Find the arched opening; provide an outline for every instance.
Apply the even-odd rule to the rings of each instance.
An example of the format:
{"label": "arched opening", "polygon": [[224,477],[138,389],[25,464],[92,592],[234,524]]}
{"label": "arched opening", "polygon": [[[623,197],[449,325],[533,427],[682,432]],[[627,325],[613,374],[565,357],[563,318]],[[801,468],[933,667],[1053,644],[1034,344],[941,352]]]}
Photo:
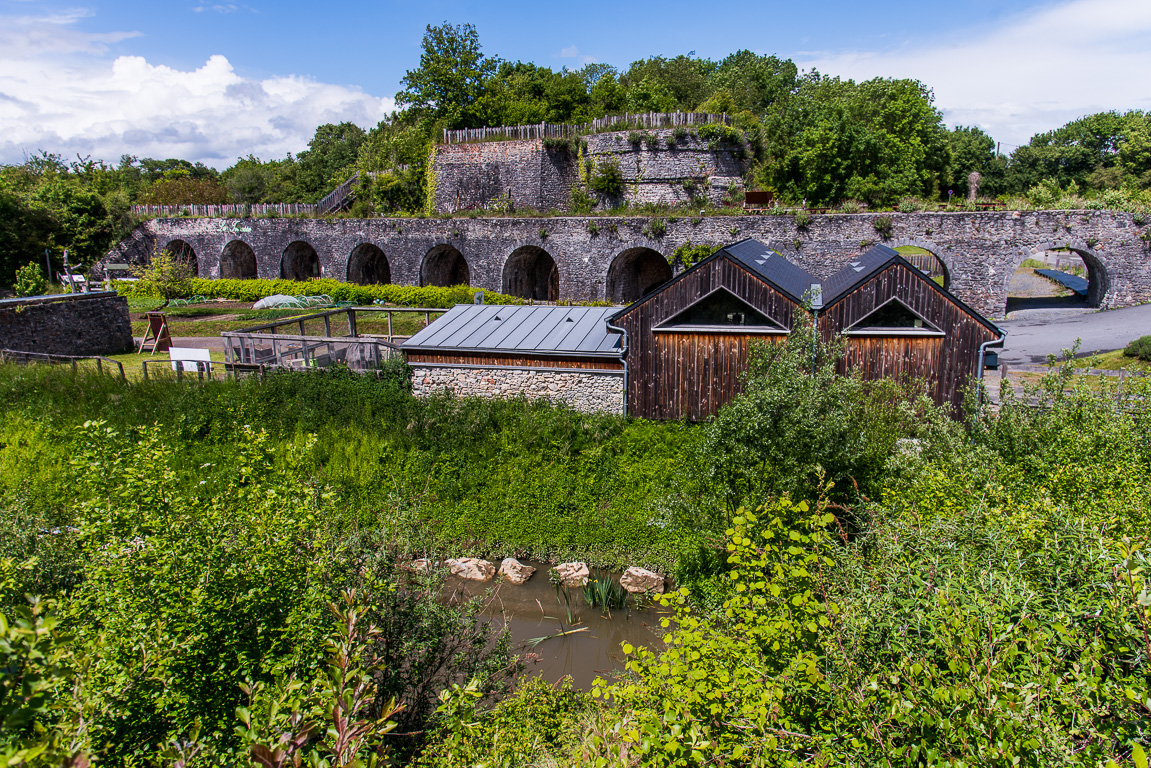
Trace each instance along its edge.
{"label": "arched opening", "polygon": [[221,254],[220,261],[220,277],[224,279],[255,279],[258,273],[256,257],[252,248],[246,243],[241,240],[233,240],[226,245]]}
{"label": "arched opening", "polygon": [[516,249],[509,257],[503,269],[503,293],[526,299],[541,301],[557,301],[559,297],[559,276],[558,269],[553,258],[541,248],[529,245]]}
{"label": "arched opening", "polygon": [[666,258],[658,252],[649,248],[640,247],[626,250],[616,256],[608,271],[606,287],[606,298],[616,304],[627,304],[645,296],[661,284],[672,278],[672,270]]}
{"label": "arched opening", "polygon": [[349,282],[363,285],[372,284],[387,284],[391,283],[390,267],[384,252],[374,244],[364,243],[357,246],[350,254],[348,263],[347,278]]}
{"label": "arched opening", "polygon": [[305,241],[294,241],[284,250],[281,261],[281,279],[301,281],[319,277],[321,273],[319,257],[314,248]]}
{"label": "arched opening", "polygon": [[450,245],[442,244],[436,246],[429,250],[422,261],[420,273],[420,286],[443,286],[470,285],[470,271],[467,263],[460,251]]}
{"label": "arched opening", "polygon": [[166,244],[163,250],[177,262],[188,266],[194,276],[198,276],[198,261],[194,250],[191,245],[185,241],[178,239],[174,239]]}
{"label": "arched opening", "polygon": [[900,255],[945,290],[950,290],[950,276],[944,263],[935,253],[923,247],[916,245],[902,245],[895,248]]}
{"label": "arched opening", "polygon": [[1065,244],[1054,244],[1034,251],[1021,261],[1008,280],[1005,313],[1035,310],[1051,310],[1084,311],[1101,306],[1107,287],[1106,271],[1096,257],[1087,251]]}

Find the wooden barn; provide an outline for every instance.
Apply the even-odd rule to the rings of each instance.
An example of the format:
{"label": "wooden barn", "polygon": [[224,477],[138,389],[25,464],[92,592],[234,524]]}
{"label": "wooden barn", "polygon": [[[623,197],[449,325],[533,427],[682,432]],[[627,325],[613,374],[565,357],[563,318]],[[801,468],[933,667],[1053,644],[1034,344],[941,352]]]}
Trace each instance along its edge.
{"label": "wooden barn", "polygon": [[1004,339],[1003,331],[959,300],[889,247],[877,245],[822,283],[821,298],[813,303],[821,336],[827,341],[841,334],[846,340],[846,358],[843,366],[859,368],[865,379],[911,377],[925,380],[936,403],[958,404],[969,377],[980,374],[986,349]]}
{"label": "wooden barn", "polygon": [[747,368],[749,346],[752,342],[777,340],[789,334],[795,312],[803,311],[802,300],[815,281],[808,273],[757,241],[748,239],[722,249],[607,319],[611,327],[623,331],[627,365],[626,406],[627,415],[655,419],[687,418],[698,421],[712,415],[740,390],[739,374]]}

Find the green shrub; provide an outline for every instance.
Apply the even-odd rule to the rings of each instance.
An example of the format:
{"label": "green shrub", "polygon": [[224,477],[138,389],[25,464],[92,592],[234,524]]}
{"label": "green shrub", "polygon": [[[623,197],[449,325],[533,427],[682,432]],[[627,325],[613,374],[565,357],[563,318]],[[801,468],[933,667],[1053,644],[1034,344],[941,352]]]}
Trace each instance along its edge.
{"label": "green shrub", "polygon": [[604,195],[611,197],[619,196],[623,191],[624,183],[618,160],[613,158],[598,163],[588,185],[591,189]]}
{"label": "green shrub", "polygon": [[686,268],[690,267],[709,256],[717,250],[718,246],[707,244],[703,244],[693,245],[689,239],[683,244],[677,247],[673,252],[673,261],[677,261]]}
{"label": "green shrub", "polygon": [[812,215],[807,210],[798,210],[794,216],[794,222],[797,229],[805,229],[810,225],[813,219]]}
{"label": "green shrub", "polygon": [[664,219],[658,217],[650,219],[648,224],[643,230],[643,234],[647,237],[654,239],[662,238],[666,233],[666,223]]}
{"label": "green shrub", "polygon": [[1124,356],[1133,357],[1144,361],[1151,362],[1151,336],[1143,336],[1129,343],[1124,350]]}
{"label": "green shrub", "polygon": [[876,216],[872,223],[876,232],[880,234],[883,239],[889,239],[893,231],[893,221],[891,216]]}
{"label": "green shrub", "polygon": [[15,292],[17,297],[23,297],[44,295],[48,289],[48,282],[38,264],[33,261],[25,266],[18,268],[15,273]]}
{"label": "green shrub", "polygon": [[[469,286],[437,287],[433,286],[358,285],[325,278],[306,281],[255,279],[211,279],[193,278],[189,283],[186,295],[201,295],[211,298],[219,298],[250,303],[274,294],[295,295],[329,295],[336,301],[349,301],[365,306],[381,301],[402,306],[450,307],[455,305],[472,303],[476,289]],[[148,287],[137,282],[118,281],[114,285],[119,293],[129,298],[155,297]],[[494,304],[523,304],[522,298],[485,291],[486,302]]]}

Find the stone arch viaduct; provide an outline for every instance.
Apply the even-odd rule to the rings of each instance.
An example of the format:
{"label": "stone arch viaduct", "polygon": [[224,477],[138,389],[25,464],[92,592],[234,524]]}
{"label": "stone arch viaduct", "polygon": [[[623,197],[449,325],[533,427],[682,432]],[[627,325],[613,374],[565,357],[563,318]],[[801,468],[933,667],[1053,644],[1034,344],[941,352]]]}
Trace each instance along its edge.
{"label": "stone arch viaduct", "polygon": [[[1090,275],[1089,304],[1107,309],[1151,301],[1151,227],[1138,224],[1132,214],[1107,211],[999,211],[965,213],[815,214],[807,227],[797,227],[793,215],[717,216],[657,220],[643,217],[268,219],[169,218],[146,221],[106,256],[108,262],[146,263],[152,253],[166,248],[194,261],[200,277],[329,277],[356,282],[389,282],[405,285],[469,283],[478,287],[539,299],[631,301],[670,275],[674,250],[685,243],[717,246],[752,236],[823,279],[874,243],[920,246],[936,254],[944,265],[948,287],[967,304],[991,317],[1003,317],[1011,274],[1024,259],[1047,249],[1069,247],[1082,257]],[[875,226],[888,216],[892,225],[885,239]]]}

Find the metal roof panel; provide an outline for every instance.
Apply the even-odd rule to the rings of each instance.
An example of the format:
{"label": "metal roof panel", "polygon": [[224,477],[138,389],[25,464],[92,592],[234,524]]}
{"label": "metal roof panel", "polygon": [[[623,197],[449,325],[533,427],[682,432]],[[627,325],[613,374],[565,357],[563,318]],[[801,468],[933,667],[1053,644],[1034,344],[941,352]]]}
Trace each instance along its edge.
{"label": "metal roof panel", "polygon": [[409,350],[448,351],[457,350],[515,352],[538,354],[553,354],[618,355],[622,353],[620,334],[607,330],[606,319],[615,309],[608,307],[571,307],[492,305],[457,305],[404,343],[402,347]]}

